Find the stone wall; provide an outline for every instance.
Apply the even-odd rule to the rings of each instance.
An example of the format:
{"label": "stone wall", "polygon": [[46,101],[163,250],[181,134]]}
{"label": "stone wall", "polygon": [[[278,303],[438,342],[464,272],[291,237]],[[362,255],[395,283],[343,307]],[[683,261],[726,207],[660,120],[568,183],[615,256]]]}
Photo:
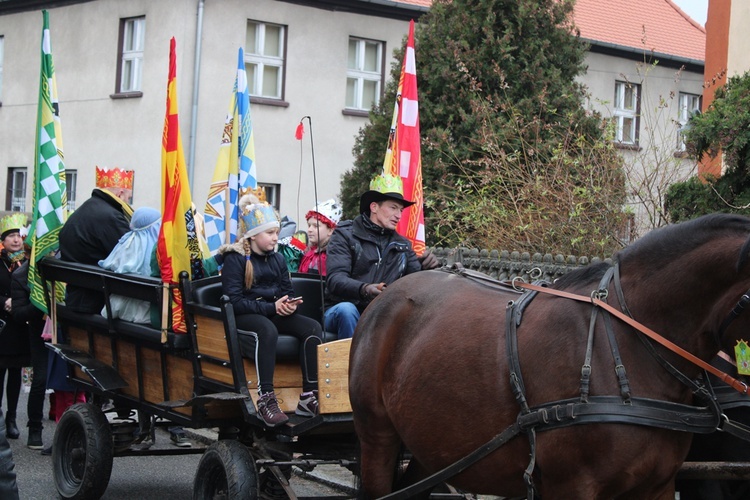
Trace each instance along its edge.
{"label": "stone wall", "polygon": [[432,249],[435,254],[443,265],[451,265],[456,262],[460,262],[465,268],[481,272],[501,280],[510,280],[519,276],[528,282],[541,279],[551,282],[570,271],[589,264],[605,261],[612,263],[612,258],[603,259],[599,257],[579,257],[536,253],[500,251],[496,250],[460,248],[445,248],[437,247]]}

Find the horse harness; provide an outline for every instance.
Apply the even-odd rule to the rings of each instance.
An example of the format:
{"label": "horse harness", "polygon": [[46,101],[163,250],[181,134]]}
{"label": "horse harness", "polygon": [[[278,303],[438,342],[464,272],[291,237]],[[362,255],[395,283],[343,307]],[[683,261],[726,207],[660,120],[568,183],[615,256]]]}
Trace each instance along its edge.
{"label": "horse harness", "polygon": [[[459,263],[450,268],[441,269],[470,279],[490,288],[516,292],[520,297],[508,303],[506,311],[506,351],[510,373],[511,388],[520,407],[520,412],[515,422],[468,455],[430,476],[408,487],[385,496],[381,500],[399,500],[409,498],[458,474],[499,448],[520,434],[527,434],[530,446],[530,460],[524,474],[529,500],[535,497],[533,474],[535,468],[536,432],[588,423],[626,423],[686,432],[708,434],[718,429],[750,441],[750,427],[731,421],[723,414],[713,390],[691,379],[682,373],[657,352],[650,339],[654,340],[716,376],[735,391],[746,394],[749,389],[746,385],[689,353],[634,320],[627,307],[620,283],[618,265],[608,268],[597,289],[588,297],[549,288],[549,283],[539,281],[529,284],[516,279],[511,283],[498,281],[486,275],[465,269]],[[528,404],[519,360],[517,330],[526,308],[540,292],[592,304],[592,311],[586,349],[582,366],[579,396],[532,407]],[[612,326],[612,315],[634,328],[648,351],[667,371],[692,390],[694,394],[706,406],[696,406],[644,398],[634,397],[631,393],[626,371],[622,362]],[[603,320],[619,386],[619,396],[591,396],[589,392],[595,327],[600,315]],[[750,290],[740,300],[722,325],[722,331],[739,315],[750,300]],[[613,281],[621,312],[607,303],[609,284]]]}

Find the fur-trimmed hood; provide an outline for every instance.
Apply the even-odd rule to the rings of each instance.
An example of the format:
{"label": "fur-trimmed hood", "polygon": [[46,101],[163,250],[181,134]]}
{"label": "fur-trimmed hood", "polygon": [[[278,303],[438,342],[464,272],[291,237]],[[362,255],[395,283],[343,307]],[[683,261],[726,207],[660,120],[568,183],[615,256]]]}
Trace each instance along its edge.
{"label": "fur-trimmed hood", "polygon": [[242,238],[234,243],[230,244],[224,244],[220,246],[217,252],[222,255],[228,252],[235,252],[244,255],[245,253],[243,241]]}

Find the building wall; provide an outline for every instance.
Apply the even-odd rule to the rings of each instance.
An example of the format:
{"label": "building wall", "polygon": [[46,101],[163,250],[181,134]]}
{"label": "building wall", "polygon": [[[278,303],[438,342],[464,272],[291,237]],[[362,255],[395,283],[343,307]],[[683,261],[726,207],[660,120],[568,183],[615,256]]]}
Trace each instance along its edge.
{"label": "building wall", "polygon": [[[219,141],[234,82],[238,48],[245,43],[247,19],[287,25],[285,106],[251,104],[259,182],[281,184],[281,212],[299,222],[314,202],[310,137],[314,139],[319,201],[338,195],[341,175],[352,166],[354,137],[368,121],[367,117],[343,115],[349,35],[385,42],[386,75],[390,72],[393,50],[400,45],[408,30],[408,21],[321,9],[275,0],[207,0],[203,14],[202,43],[197,102],[193,102],[195,42],[199,0],[96,0],[50,9],[52,51],[56,68],[66,167],[78,170],[78,204],[87,199],[94,184],[94,165],[135,169],[134,206],[160,206],[160,172],[161,138],[165,107],[169,38],[176,37],[180,125],[187,159],[194,140],[195,159],[190,169],[193,199],[202,211],[213,172]],[[39,11],[0,15],[0,35],[6,37],[0,115],[0,179],[7,179],[7,167],[28,166],[27,207],[30,207],[40,55],[41,15]],[[659,97],[682,91],[701,94],[702,74],[683,72],[676,82],[676,70],[660,65],[639,72],[637,63],[631,59],[591,52],[587,55],[588,73],[581,78],[595,97],[588,105],[610,117],[615,81],[626,75],[630,81],[644,81],[644,102],[657,103]],[[114,99],[119,19],[146,15],[146,30],[142,98]],[[676,130],[671,120],[677,109],[670,109],[658,118],[665,142],[674,145]],[[311,116],[312,126],[301,143],[294,139],[294,130],[303,116]],[[649,146],[642,140],[651,134],[645,130],[647,120],[641,120],[641,153]],[[680,167],[690,171],[694,162],[678,160]],[[190,137],[192,120],[196,120],[196,138]],[[4,208],[7,192],[0,194],[0,208]],[[623,150],[625,158],[636,156],[632,151]],[[648,214],[638,214],[638,220],[648,219]]]}
{"label": "building wall", "polygon": [[750,59],[747,48],[750,46],[750,30],[748,30],[748,20],[750,20],[750,2],[744,1],[733,0],[725,3],[730,3],[729,30],[729,38],[727,58],[727,72],[729,77],[743,74],[750,69]]}
{"label": "building wall", "polygon": [[[251,104],[259,182],[281,184],[281,213],[299,221],[314,203],[310,135],[309,127],[302,143],[294,139],[295,128],[303,116],[311,116],[320,201],[338,194],[341,174],[352,166],[354,138],[368,118],[343,115],[349,35],[385,42],[386,73],[390,72],[393,51],[408,32],[408,21],[329,11],[272,0],[210,0],[205,3],[196,121],[195,160],[191,181],[194,203],[203,209],[234,82],[238,48],[245,43],[247,19],[287,25],[286,107]],[[160,206],[160,154],[165,105],[170,37],[177,38],[177,78],[180,125],[186,158],[189,154],[191,122],[193,115],[193,83],[198,0],[101,0],[50,9],[52,49],[58,86],[66,168],[78,170],[78,201],[85,201],[94,185],[94,165],[135,169],[134,206]],[[37,11],[0,15],[0,35],[5,36],[5,58],[0,113],[0,178],[7,179],[7,167],[26,166],[29,171],[27,208],[30,204],[40,58],[41,12]],[[119,19],[146,15],[146,24],[142,98],[114,99]],[[6,191],[0,202],[4,208]]]}
{"label": "building wall", "polygon": [[[648,64],[628,58],[589,51],[586,57],[587,73],[578,78],[586,86],[590,95],[586,105],[606,118],[613,117],[615,81],[624,81],[641,84],[640,115],[638,137],[638,148],[620,148],[628,174],[629,194],[635,224],[631,237],[636,237],[667,222],[661,218],[661,203],[665,189],[671,183],[685,179],[696,172],[696,161],[678,153],[678,130],[679,92],[702,95],[703,73],[682,70],[663,64]],[[656,203],[641,203],[644,198]]]}
{"label": "building wall", "polygon": [[[715,90],[727,83],[729,77],[741,75],[750,70],[750,60],[747,49],[750,43],[750,32],[747,28],[750,17],[750,2],[742,0],[709,0],[706,27],[706,34],[705,83],[703,109],[707,109],[713,100]],[[718,154],[715,158],[705,157],[702,161],[700,167],[700,173],[717,176],[723,174],[723,156]]]}

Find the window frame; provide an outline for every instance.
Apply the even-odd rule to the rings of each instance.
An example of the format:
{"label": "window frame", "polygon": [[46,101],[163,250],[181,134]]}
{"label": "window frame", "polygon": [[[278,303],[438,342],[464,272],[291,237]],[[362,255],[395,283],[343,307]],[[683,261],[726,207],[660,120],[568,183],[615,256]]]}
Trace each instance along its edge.
{"label": "window frame", "polygon": [[3,78],[4,54],[4,35],[0,35],[0,106],[2,106],[2,100]]}
{"label": "window frame", "polygon": [[[385,81],[385,58],[386,42],[355,36],[350,36],[348,40],[347,53],[346,92],[345,94],[344,114],[354,114],[367,116],[373,105],[378,105],[384,93]],[[368,44],[376,44],[378,51],[378,73],[365,70],[363,67],[366,59],[364,56]],[[363,101],[363,89],[365,81],[377,83],[376,97],[377,101],[371,102],[369,106],[365,107]],[[349,66],[348,49],[353,40],[357,44],[355,61],[357,67],[353,68]],[[349,80],[356,80],[355,87],[354,103],[349,102]]]}
{"label": "window frame", "polygon": [[[120,19],[119,35],[118,40],[118,53],[115,92],[109,97],[116,98],[142,97],[143,73],[143,67],[145,48],[145,33],[146,15]],[[134,37],[140,44],[140,50],[128,50],[125,46],[126,36],[128,33],[128,27],[131,22],[136,33]],[[123,85],[124,73],[124,66],[129,61],[134,61],[135,71],[131,71],[131,80],[128,84],[127,88]]]}
{"label": "window frame", "polygon": [[77,169],[65,169],[66,190],[67,210],[73,212],[76,208],[77,175]]}
{"label": "window frame", "polygon": [[[686,147],[683,135],[683,130],[693,113],[701,110],[702,102],[702,96],[703,95],[680,91],[678,95],[678,124],[677,143],[676,148],[677,152],[686,152]],[[694,107],[690,107],[692,103]]]}
{"label": "window frame", "polygon": [[[9,211],[26,212],[26,192],[28,184],[28,173],[29,171],[27,167],[8,167],[6,199],[5,209]],[[22,174],[22,179],[23,186],[20,188],[16,186],[16,174]],[[23,195],[19,197],[14,195],[19,193],[19,190]],[[18,203],[13,202],[18,201]]]}
{"label": "window frame", "polygon": [[[244,52],[244,62],[248,79],[248,92],[251,103],[266,104],[281,106],[288,106],[285,99],[287,51],[288,43],[288,25],[273,23],[256,20],[248,19],[246,25],[246,32]],[[280,29],[279,39],[280,55],[270,55],[263,54],[266,44],[266,29],[269,25]],[[263,95],[263,83],[266,67],[273,67],[279,70],[276,83],[278,91],[275,96]],[[257,52],[248,51],[247,42],[251,24],[256,25],[256,36],[255,43]],[[252,71],[247,68],[253,64],[261,71]],[[261,93],[254,93],[259,89]]]}
{"label": "window frame", "polygon": [[256,186],[264,188],[265,193],[266,197],[266,201],[271,205],[278,211],[280,210],[280,202],[281,198],[280,193],[281,184],[275,183],[258,182]]}
{"label": "window frame", "polygon": [[[632,82],[615,80],[614,107],[613,118],[615,121],[615,141],[619,144],[626,146],[638,147],[639,141],[640,117],[641,95],[641,85]],[[624,123],[627,118],[632,118],[631,133],[632,141],[627,141],[623,140],[624,134]],[[633,109],[629,109],[625,107],[625,97],[627,88],[633,89],[634,98]]]}

